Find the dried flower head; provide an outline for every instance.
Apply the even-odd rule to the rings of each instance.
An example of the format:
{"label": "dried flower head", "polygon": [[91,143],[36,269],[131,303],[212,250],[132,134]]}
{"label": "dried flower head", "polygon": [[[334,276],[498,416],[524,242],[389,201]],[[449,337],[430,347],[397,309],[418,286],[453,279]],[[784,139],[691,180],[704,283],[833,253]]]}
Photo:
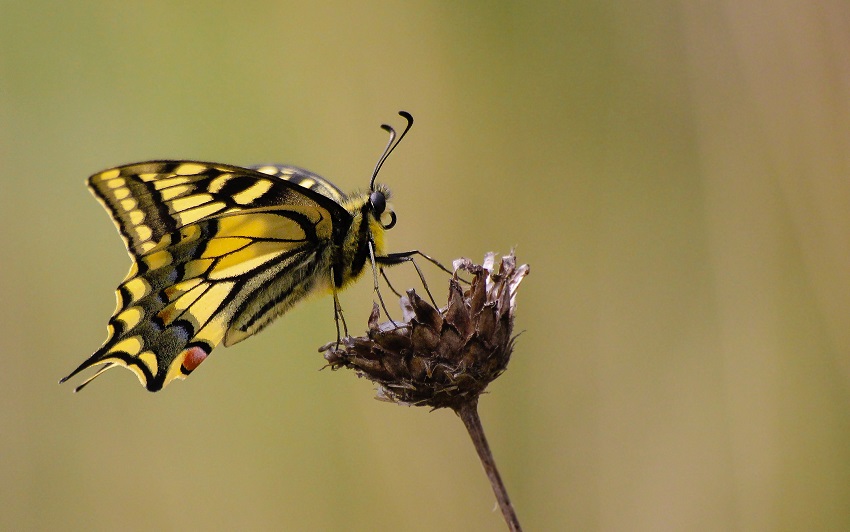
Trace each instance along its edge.
{"label": "dried flower head", "polygon": [[[498,272],[494,271],[495,256],[491,253],[485,257],[484,265],[476,265],[466,258],[454,262],[454,275],[450,282],[448,305],[439,311],[426,302],[412,289],[401,299],[403,322],[378,324],[379,310],[376,303],[369,320],[367,337],[345,337],[340,344],[330,343],[320,349],[332,368],[353,368],[361,375],[379,384],[378,397],[389,401],[435,408],[449,407],[457,411],[462,403],[475,402],[486,386],[506,369],[513,346],[512,331],[518,286],[529,270],[527,264],[517,267],[514,253],[502,258]],[[458,271],[465,271],[473,275],[469,287],[465,292],[458,278]]]}

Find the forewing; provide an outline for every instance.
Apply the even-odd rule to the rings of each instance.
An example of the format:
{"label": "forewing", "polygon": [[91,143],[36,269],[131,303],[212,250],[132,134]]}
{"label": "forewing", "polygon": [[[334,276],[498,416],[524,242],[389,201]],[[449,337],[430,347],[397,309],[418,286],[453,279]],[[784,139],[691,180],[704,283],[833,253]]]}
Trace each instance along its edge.
{"label": "forewing", "polygon": [[[222,164],[191,161],[150,161],[113,168],[91,176],[88,181],[89,188],[111,215],[132,257],[142,255],[154,249],[163,237],[176,232],[183,227],[221,214],[279,205],[310,206],[316,205],[332,213],[333,217],[345,217],[345,211],[334,197],[342,195],[336,187],[317,175],[295,167],[264,165],[272,173]],[[299,182],[315,184],[315,186],[299,186]]]}

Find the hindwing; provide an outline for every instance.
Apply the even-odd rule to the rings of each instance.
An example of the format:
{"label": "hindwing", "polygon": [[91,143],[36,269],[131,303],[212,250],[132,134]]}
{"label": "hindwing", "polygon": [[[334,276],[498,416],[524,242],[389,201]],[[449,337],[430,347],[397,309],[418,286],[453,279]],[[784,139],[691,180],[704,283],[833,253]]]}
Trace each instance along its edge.
{"label": "hindwing", "polygon": [[259,172],[275,177],[311,190],[329,198],[338,204],[343,205],[347,200],[347,195],[333,183],[326,179],[308,170],[298,167],[289,165],[268,164],[264,165],[255,165],[250,168]]}

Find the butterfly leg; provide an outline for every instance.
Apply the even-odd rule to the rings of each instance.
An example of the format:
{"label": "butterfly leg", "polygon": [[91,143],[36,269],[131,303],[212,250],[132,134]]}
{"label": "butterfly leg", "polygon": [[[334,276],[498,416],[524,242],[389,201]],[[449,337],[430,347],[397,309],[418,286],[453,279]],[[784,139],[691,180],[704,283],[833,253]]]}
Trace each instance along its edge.
{"label": "butterfly leg", "polygon": [[[375,257],[373,242],[368,242],[369,253],[373,274],[373,287],[378,297],[381,306],[385,314],[394,327],[398,326],[391,317],[384,301],[379,287],[377,274],[378,270],[376,266],[376,255]],[[387,282],[393,292],[401,298],[400,294]],[[381,267],[381,273],[386,280],[386,276]]]}
{"label": "butterfly leg", "polygon": [[382,264],[391,265],[399,264],[403,262],[413,261],[413,256],[418,255],[430,262],[446,273],[453,275],[454,272],[449,269],[437,260],[419,250],[409,250],[411,251],[392,253],[376,258],[378,263]]}
{"label": "butterfly leg", "polygon": [[[348,335],[347,325],[345,321],[342,307],[338,297],[338,290],[332,280],[331,284],[333,288],[332,292],[334,304],[334,318],[337,331],[337,346],[341,343],[340,321],[342,324],[342,333],[346,338]],[[334,276],[332,268],[331,273],[331,279],[333,280]]]}
{"label": "butterfly leg", "polygon": [[380,273],[387,285],[390,289],[397,297],[401,298],[402,296],[393,286],[388,277],[384,268],[380,267],[379,269]]}
{"label": "butterfly leg", "polygon": [[[423,273],[414,259],[414,255],[419,255],[449,274],[453,273],[438,261],[418,250],[413,250],[405,252],[393,253],[382,256],[374,257],[375,262],[383,266],[390,266],[408,262],[413,265],[434,308],[439,308],[428,286]],[[386,279],[386,275],[383,272],[383,268],[381,268],[382,274]],[[377,283],[377,275],[376,277],[376,285]]]}

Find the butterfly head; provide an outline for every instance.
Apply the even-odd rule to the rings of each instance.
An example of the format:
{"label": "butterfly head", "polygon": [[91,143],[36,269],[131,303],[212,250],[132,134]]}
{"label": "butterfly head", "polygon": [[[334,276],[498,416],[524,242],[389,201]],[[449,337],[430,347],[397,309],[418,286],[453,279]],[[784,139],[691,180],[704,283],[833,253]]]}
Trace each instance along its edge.
{"label": "butterfly head", "polygon": [[391,229],[396,223],[397,219],[395,213],[388,206],[389,190],[381,185],[371,191],[369,195],[368,208],[372,215],[384,230]]}

